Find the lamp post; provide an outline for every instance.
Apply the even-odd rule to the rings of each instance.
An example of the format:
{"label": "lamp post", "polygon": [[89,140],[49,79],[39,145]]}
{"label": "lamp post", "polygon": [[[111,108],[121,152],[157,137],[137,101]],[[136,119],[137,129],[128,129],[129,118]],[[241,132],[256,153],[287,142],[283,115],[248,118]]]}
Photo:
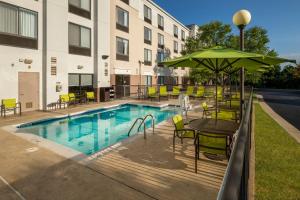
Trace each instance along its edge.
{"label": "lamp post", "polygon": [[[240,32],[240,50],[243,51],[244,51],[244,30],[247,24],[248,25],[250,23],[251,19],[251,15],[249,11],[247,10],[240,10],[235,13],[233,17],[233,23],[239,28]],[[243,114],[244,96],[244,68],[243,66],[240,70],[240,110],[240,121],[242,118]]]}

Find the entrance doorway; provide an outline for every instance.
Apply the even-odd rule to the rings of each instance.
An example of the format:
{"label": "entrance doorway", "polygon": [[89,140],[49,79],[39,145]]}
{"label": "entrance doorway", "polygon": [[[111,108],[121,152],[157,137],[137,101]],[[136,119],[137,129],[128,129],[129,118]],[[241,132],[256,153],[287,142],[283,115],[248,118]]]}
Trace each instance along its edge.
{"label": "entrance doorway", "polygon": [[130,96],[130,75],[116,75],[116,97],[118,98],[127,97],[125,96]]}
{"label": "entrance doorway", "polygon": [[19,89],[18,93],[20,104],[21,102],[22,111],[31,111],[38,110],[39,108],[39,73],[37,72],[19,72],[18,75],[18,81]]}

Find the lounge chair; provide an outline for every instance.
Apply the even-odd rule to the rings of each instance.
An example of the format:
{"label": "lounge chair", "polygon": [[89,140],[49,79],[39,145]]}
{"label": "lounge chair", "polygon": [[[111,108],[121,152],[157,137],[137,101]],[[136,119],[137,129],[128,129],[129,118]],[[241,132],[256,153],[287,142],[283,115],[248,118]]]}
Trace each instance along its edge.
{"label": "lounge chair", "polygon": [[92,101],[94,102],[95,100],[95,96],[94,92],[86,92],[86,100],[87,102]]}
{"label": "lounge chair", "polygon": [[195,173],[197,173],[197,162],[200,157],[200,151],[206,154],[211,155],[220,155],[225,157],[229,160],[229,149],[227,143],[227,137],[228,136],[224,135],[209,133],[201,133],[201,132],[196,135],[195,144]]}
{"label": "lounge chair", "polygon": [[17,108],[19,111],[19,115],[21,115],[21,103],[16,101],[16,99],[14,98],[10,99],[2,99],[1,106],[1,116],[7,117],[6,116],[6,112],[9,111],[14,111],[14,114],[18,113],[17,112]]}
{"label": "lounge chair", "polygon": [[169,95],[167,91],[167,87],[165,86],[160,86],[159,94],[159,98],[164,97],[166,97],[168,100],[168,95]]}
{"label": "lounge chair", "polygon": [[157,94],[156,88],[154,87],[148,87],[148,96],[151,100],[152,102],[152,99],[156,98],[160,98],[159,97]]}
{"label": "lounge chair", "polygon": [[208,99],[209,100],[214,98],[214,92],[213,88],[207,87],[206,86],[204,92],[203,97]]}
{"label": "lounge chair", "polygon": [[[219,108],[217,112],[217,119],[226,120],[235,121],[236,123],[238,119],[238,115],[236,110],[225,109],[223,108]],[[205,101],[204,103],[203,101],[202,105],[203,111],[203,118],[207,118],[208,117],[216,119],[216,108],[212,107],[210,108]]]}
{"label": "lounge chair", "polygon": [[193,95],[194,91],[194,86],[188,86],[187,88],[186,95],[191,96]]}
{"label": "lounge chair", "polygon": [[186,128],[185,129],[184,124],[183,117],[180,115],[176,115],[172,118],[175,128],[173,138],[173,151],[175,151],[175,138],[177,137],[181,139],[181,144],[183,143],[183,139],[186,138],[194,139],[196,135],[195,134],[195,130]]}
{"label": "lounge chair", "polygon": [[75,95],[73,96],[74,93],[69,93],[71,94],[64,94],[59,96],[59,98],[58,102],[60,109],[62,106],[63,104],[65,109],[66,105],[68,106],[72,104],[75,104]]}
{"label": "lounge chair", "polygon": [[180,87],[178,86],[173,86],[173,89],[171,94],[169,94],[173,97],[177,98],[180,94]]}
{"label": "lounge chair", "polygon": [[196,98],[200,98],[204,97],[204,87],[203,86],[199,86],[197,89],[196,94],[193,94],[193,97]]}

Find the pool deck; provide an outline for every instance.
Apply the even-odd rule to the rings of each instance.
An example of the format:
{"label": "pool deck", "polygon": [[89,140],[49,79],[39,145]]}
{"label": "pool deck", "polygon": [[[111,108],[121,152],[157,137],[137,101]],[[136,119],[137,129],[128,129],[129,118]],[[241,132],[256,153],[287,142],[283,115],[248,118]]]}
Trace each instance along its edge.
{"label": "pool deck", "polygon": [[[78,112],[85,110],[109,106],[117,104],[128,103],[128,99],[104,103],[83,105],[51,112],[31,112],[25,113],[21,116],[9,117],[0,119],[0,176],[26,199],[65,199],[184,199],[216,199],[217,194],[223,178],[227,163],[226,161],[216,161],[208,160],[202,154],[198,164],[198,173],[194,174],[194,152],[193,141],[186,139],[182,145],[179,139],[176,140],[175,153],[172,148],[173,126],[171,121],[166,121],[156,126],[154,135],[148,130],[146,141],[141,134],[100,157],[92,160],[88,163],[83,165],[71,159],[67,159],[49,150],[25,140],[6,131],[2,127],[60,115]],[[0,199],[20,199],[12,189],[0,179]],[[177,102],[172,100],[159,102],[143,101],[142,104],[154,105],[171,104]],[[201,111],[196,108],[197,112],[189,112],[190,117],[201,117]],[[130,102],[138,103],[142,102],[134,100]]]}

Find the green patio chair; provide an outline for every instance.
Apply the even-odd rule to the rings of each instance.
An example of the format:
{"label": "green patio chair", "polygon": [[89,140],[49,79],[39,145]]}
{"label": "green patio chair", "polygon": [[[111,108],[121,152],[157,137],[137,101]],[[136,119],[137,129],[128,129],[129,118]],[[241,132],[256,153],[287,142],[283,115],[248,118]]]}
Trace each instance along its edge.
{"label": "green patio chair", "polygon": [[197,89],[196,94],[195,94],[192,96],[196,98],[200,98],[204,97],[204,86],[199,86]]}
{"label": "green patio chair", "polygon": [[177,98],[180,94],[180,87],[178,86],[173,86],[172,93],[170,95],[173,97]]}
{"label": "green patio chair", "polygon": [[15,97],[10,99],[2,99],[1,106],[1,116],[7,117],[6,116],[6,112],[11,111],[15,112],[13,113],[16,114],[18,109],[19,111],[19,115],[21,115],[21,103],[16,101]]}
{"label": "green patio chair", "polygon": [[94,102],[96,100],[95,95],[95,93],[93,92],[86,92],[86,100],[87,102],[92,101]]}
{"label": "green patio chair", "polygon": [[205,87],[204,92],[204,96],[203,94],[204,98],[210,99],[213,99],[214,97],[214,89],[211,87]]}
{"label": "green patio chair", "polygon": [[[219,108],[217,112],[217,119],[224,120],[235,121],[236,123],[238,119],[238,115],[236,110],[227,109],[221,108]],[[215,119],[216,119],[216,109],[213,107],[209,108],[206,102],[204,102],[202,103],[203,113],[203,118],[207,118],[209,117]]]}
{"label": "green patio chair", "polygon": [[194,91],[194,86],[188,86],[187,88],[186,95],[191,96],[193,95]]}
{"label": "green patio chair", "polygon": [[157,94],[156,87],[148,87],[148,96],[151,100],[151,101],[156,98],[160,98],[159,97]]}
{"label": "green patio chair", "polygon": [[175,128],[173,138],[173,151],[175,151],[175,138],[177,137],[181,139],[181,144],[183,143],[183,139],[186,138],[195,139],[195,130],[187,128],[184,127],[184,123],[182,115],[176,115],[172,118]]}
{"label": "green patio chair", "polygon": [[159,94],[159,98],[164,97],[168,99],[168,95],[169,95],[167,91],[167,86],[160,86]]}
{"label": "green patio chair", "polygon": [[197,173],[197,162],[200,157],[200,152],[202,152],[209,155],[220,155],[228,159],[229,159],[229,149],[227,143],[227,137],[228,136],[224,135],[209,133],[201,133],[201,132],[197,134],[195,141],[195,173]]}

